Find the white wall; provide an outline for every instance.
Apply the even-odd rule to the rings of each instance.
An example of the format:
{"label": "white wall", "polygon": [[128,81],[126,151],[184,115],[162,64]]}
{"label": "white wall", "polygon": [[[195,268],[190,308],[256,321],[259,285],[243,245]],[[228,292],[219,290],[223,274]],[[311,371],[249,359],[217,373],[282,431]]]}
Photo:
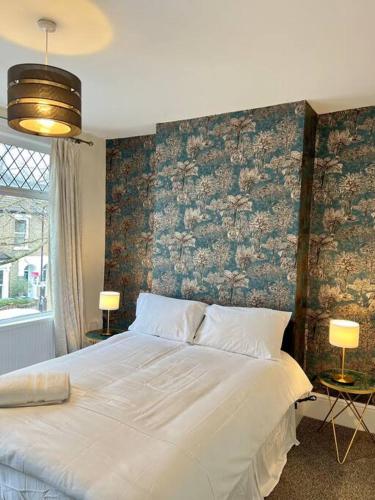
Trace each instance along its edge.
{"label": "white wall", "polygon": [[105,140],[94,136],[82,135],[82,139],[94,141],[94,146],[81,145],[80,164],[80,183],[82,196],[81,201],[82,236],[83,281],[84,291],[84,308],[86,331],[102,327],[102,314],[98,308],[99,298],[99,292],[103,290],[104,274],[105,246],[105,179],[106,173]]}

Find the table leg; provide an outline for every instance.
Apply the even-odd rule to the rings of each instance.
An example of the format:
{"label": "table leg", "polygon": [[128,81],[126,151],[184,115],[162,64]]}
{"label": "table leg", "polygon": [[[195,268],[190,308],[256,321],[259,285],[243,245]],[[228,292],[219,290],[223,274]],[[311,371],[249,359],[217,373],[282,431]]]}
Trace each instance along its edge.
{"label": "table leg", "polygon": [[[368,431],[366,424],[364,424],[363,419],[364,414],[371,399],[372,395],[370,395],[362,411],[360,413],[355,407],[355,411],[352,410],[357,419],[357,424],[343,458],[341,460],[338,445],[336,431],[335,419],[337,415],[333,416],[331,420],[333,430],[336,452],[337,462],[341,464],[345,462],[353,443],[356,435],[360,427],[366,426],[366,430]],[[347,407],[352,407],[349,405],[355,403],[348,403],[344,397]]]}
{"label": "table leg", "polygon": [[329,417],[331,414],[338,401],[340,393],[338,393],[338,394],[335,401],[332,406],[331,402],[329,390],[330,389],[326,388],[327,394],[329,399],[330,409],[326,415],[326,416],[321,424],[318,428],[317,430],[318,432],[322,430],[325,426]]}
{"label": "table leg", "polygon": [[[359,419],[363,428],[369,435],[374,443],[375,443],[375,437],[370,431],[367,426],[365,422],[361,416],[357,408],[354,403],[356,399],[352,400],[352,399],[348,393],[347,395],[349,402],[349,406],[352,411],[357,418],[358,419]],[[367,405],[368,405],[371,399],[371,394],[367,403]]]}
{"label": "table leg", "polygon": [[[346,400],[346,399],[343,393],[339,392],[335,402],[335,404],[341,395],[346,404],[346,406],[339,411],[335,416],[335,418],[338,418],[349,406],[350,408],[350,402]],[[353,400],[351,400],[354,404],[360,396],[361,395],[357,395]],[[331,421],[325,423],[327,423],[327,424],[331,423]]]}

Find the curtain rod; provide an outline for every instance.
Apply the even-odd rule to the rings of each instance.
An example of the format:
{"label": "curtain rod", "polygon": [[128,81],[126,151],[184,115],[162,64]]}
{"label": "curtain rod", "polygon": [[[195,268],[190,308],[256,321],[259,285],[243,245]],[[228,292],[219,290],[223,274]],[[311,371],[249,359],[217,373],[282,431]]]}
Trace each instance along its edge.
{"label": "curtain rod", "polygon": [[[91,141],[88,141],[81,139],[73,137],[66,138],[77,144],[81,144],[81,143],[85,144],[89,146],[93,146],[95,144]],[[7,120],[7,117],[3,116],[0,115],[0,119]]]}

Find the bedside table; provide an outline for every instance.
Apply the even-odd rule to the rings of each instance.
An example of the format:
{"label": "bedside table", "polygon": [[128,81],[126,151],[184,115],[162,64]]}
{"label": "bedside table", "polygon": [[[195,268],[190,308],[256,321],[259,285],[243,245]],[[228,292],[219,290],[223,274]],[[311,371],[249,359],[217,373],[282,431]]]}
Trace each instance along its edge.
{"label": "bedside table", "polygon": [[91,344],[95,344],[99,342],[107,339],[114,335],[118,334],[123,332],[125,330],[117,329],[110,329],[111,333],[110,335],[105,335],[106,330],[104,329],[96,329],[98,330],[93,330],[85,333],[86,338],[87,338],[89,343]]}
{"label": "bedside table", "polygon": [[[330,405],[330,409],[318,430],[319,431],[328,423],[332,424],[337,459],[338,463],[343,464],[347,457],[353,443],[356,435],[360,427],[367,432],[375,445],[375,437],[370,432],[364,420],[364,416],[367,408],[375,392],[375,376],[351,370],[345,370],[346,373],[354,378],[354,383],[349,385],[340,383],[334,380],[333,376],[342,370],[338,370],[323,371],[318,377],[319,383],[326,388],[327,393]],[[343,458],[341,460],[336,434],[335,419],[349,408],[357,419],[357,424]],[[342,399],[346,404],[344,408],[333,415],[333,411],[339,399]],[[360,396],[367,396],[364,406],[359,406],[355,404]],[[336,395],[335,400],[331,394],[332,390]],[[331,420],[327,420],[331,415]]]}

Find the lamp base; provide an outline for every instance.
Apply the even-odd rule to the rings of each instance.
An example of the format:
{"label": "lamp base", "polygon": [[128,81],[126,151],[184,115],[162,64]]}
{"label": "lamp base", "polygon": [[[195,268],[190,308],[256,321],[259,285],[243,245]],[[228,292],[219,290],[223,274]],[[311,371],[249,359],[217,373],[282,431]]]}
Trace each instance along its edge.
{"label": "lamp base", "polygon": [[108,332],[106,328],[101,330],[100,331],[100,335],[105,336],[111,336],[119,332],[119,330],[117,329],[109,329],[109,331]]}
{"label": "lamp base", "polygon": [[350,385],[354,383],[354,379],[351,375],[341,374],[343,373],[332,374],[332,379],[339,383],[344,384]]}

